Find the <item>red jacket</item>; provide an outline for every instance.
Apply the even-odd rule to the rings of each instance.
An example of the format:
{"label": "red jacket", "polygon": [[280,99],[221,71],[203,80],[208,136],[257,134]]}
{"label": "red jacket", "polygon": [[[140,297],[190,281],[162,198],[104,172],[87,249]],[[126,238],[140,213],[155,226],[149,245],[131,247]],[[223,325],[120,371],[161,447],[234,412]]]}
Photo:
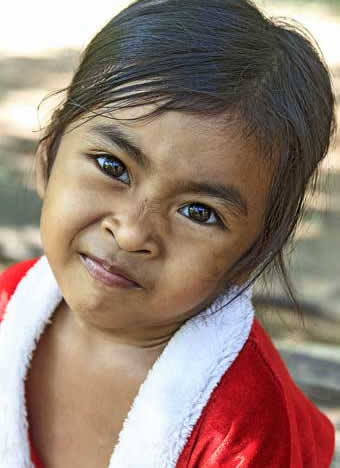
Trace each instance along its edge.
{"label": "red jacket", "polygon": [[[329,468],[334,451],[334,428],[330,422],[294,383],[272,342],[254,316],[249,296],[237,300],[215,319],[194,318],[174,335],[142,385],[124,424],[119,439],[107,468],[208,468],[212,467],[243,468]],[[43,468],[31,443],[24,399],[25,377],[30,356],[47,320],[62,297],[46,259],[42,258],[14,265],[0,276],[0,341],[0,468]]]}

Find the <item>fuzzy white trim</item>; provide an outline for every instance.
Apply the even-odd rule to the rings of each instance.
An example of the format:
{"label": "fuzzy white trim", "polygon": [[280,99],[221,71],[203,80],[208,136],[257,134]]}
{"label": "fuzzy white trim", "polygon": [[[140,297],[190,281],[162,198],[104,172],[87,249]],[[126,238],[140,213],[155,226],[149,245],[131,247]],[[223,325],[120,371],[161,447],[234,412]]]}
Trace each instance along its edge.
{"label": "fuzzy white trim", "polygon": [[[254,317],[254,312],[251,302],[251,291],[246,292],[214,316],[210,316],[211,312],[227,303],[238,290],[234,290],[227,296],[219,297],[210,308],[188,321],[177,331],[150,370],[137,395],[125,420],[116,445],[113,451],[108,468],[174,468],[185,445],[211,394],[244,345],[249,335]],[[62,297],[46,257],[42,257],[28,272],[19,284],[7,307],[7,311],[0,329],[0,468],[33,468],[29,453],[28,428],[25,394],[25,381],[33,353],[40,336]]]}
{"label": "fuzzy white trim", "polygon": [[0,464],[1,468],[29,468],[33,467],[30,457],[27,414],[25,396],[25,381],[33,352],[42,332],[46,325],[50,316],[62,298],[54,277],[48,265],[46,257],[42,257],[27,273],[19,284],[14,294],[8,303],[5,316],[0,326]]}

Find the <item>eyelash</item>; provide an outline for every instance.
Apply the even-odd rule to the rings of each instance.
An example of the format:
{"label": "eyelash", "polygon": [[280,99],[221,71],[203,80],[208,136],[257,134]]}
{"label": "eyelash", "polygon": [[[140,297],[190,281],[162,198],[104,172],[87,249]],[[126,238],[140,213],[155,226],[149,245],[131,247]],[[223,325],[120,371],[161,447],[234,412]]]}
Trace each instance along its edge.
{"label": "eyelash", "polygon": [[[117,176],[112,175],[105,171],[105,169],[101,166],[99,161],[102,160],[116,161],[126,168],[124,172],[128,173],[125,165],[118,157],[114,157],[109,155],[101,154],[88,154],[87,156],[94,160],[95,160],[97,166],[102,173],[107,176],[128,185],[128,183],[122,180]],[[198,205],[203,206],[209,209],[214,216],[216,221],[208,223],[206,222],[201,222],[186,216],[189,220],[202,226],[214,226],[219,227],[226,228],[225,224],[224,224],[219,216],[215,211],[215,210],[206,205],[202,203],[197,202],[193,202],[188,204],[181,208],[181,210],[191,205]]]}

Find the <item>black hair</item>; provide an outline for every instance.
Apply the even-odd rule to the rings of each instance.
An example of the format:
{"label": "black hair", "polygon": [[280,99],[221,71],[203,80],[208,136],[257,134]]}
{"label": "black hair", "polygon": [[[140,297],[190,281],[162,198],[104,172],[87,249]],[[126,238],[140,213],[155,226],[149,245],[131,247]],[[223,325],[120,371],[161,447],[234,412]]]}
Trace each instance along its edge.
{"label": "black hair", "polygon": [[327,67],[316,45],[301,26],[291,21],[266,17],[250,0],[137,0],[114,17],[95,36],[84,51],[70,86],[64,89],[65,97],[54,113],[39,143],[40,150],[45,151],[48,158],[48,171],[52,168],[61,138],[70,123],[89,116],[102,115],[119,109],[157,103],[156,110],[147,116],[152,118],[171,109],[203,116],[223,116],[238,127],[245,141],[249,138],[256,143],[259,153],[275,167],[266,209],[264,227],[256,241],[232,268],[233,279],[247,270],[255,272],[252,282],[271,264],[280,272],[291,298],[297,303],[287,270],[284,247],[292,237],[301,217],[308,187],[315,190],[319,164],[326,155],[335,127],[335,100]]}

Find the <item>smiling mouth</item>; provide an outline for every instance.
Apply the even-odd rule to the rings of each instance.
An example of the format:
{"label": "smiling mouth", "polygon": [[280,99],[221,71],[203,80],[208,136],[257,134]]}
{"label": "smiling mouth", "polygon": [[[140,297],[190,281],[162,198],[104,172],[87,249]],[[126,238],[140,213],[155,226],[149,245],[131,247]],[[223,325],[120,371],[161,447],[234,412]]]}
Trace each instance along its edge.
{"label": "smiling mouth", "polygon": [[80,254],[81,261],[90,275],[96,280],[101,282],[108,286],[112,287],[131,288],[137,288],[141,289],[141,286],[135,282],[113,271],[107,270],[109,269],[95,259],[83,254]]}

